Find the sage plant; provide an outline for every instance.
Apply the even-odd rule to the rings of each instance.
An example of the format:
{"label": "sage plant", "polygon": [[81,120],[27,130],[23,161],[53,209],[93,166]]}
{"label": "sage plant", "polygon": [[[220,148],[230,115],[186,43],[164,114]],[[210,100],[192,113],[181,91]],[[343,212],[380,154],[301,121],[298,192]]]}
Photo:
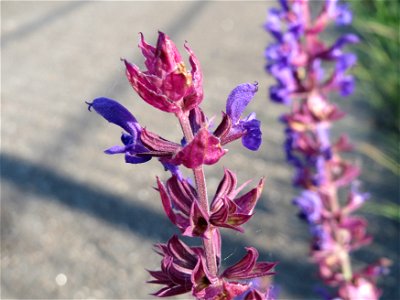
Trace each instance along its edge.
{"label": "sage plant", "polygon": [[[378,299],[381,293],[376,284],[378,276],[387,271],[388,261],[384,258],[360,270],[353,270],[350,253],[370,243],[372,239],[367,233],[367,220],[353,213],[360,208],[369,196],[360,190],[360,184],[357,178],[360,172],[358,167],[343,157],[343,153],[351,150],[352,146],[347,136],[343,134],[335,141],[331,141],[330,130],[333,124],[346,114],[328,99],[332,92],[338,92],[342,97],[352,94],[354,87],[354,78],[346,72],[356,63],[356,55],[343,51],[346,45],[358,42],[358,36],[348,33],[341,36],[332,44],[328,45],[321,36],[330,23],[334,22],[338,25],[346,25],[351,23],[352,15],[346,4],[340,4],[335,0],[326,0],[317,16],[312,18],[311,1],[305,0],[280,0],[280,8],[271,8],[264,28],[273,36],[275,41],[266,48],[267,70],[278,82],[270,88],[270,97],[272,101],[290,106],[290,111],[282,116],[281,120],[285,126],[286,141],[284,145],[287,161],[295,168],[294,185],[301,189],[300,195],[292,202],[298,207],[300,216],[309,224],[312,237],[311,246],[311,257],[318,266],[320,278],[328,285],[335,288],[335,294],[326,297],[350,300]],[[347,193],[344,200],[339,198]]]}
{"label": "sage plant", "polygon": [[[160,297],[168,297],[190,292],[197,299],[272,299],[270,290],[258,284],[257,278],[272,275],[275,262],[258,262],[258,251],[252,247],[246,247],[247,254],[235,264],[222,270],[221,265],[221,228],[244,232],[242,225],[251,218],[264,185],[264,178],[260,180],[256,186],[246,193],[239,195],[249,182],[237,186],[237,176],[230,170],[225,168],[223,177],[211,202],[209,202],[203,165],[216,164],[227,152],[224,146],[240,138],[245,148],[256,151],[261,143],[260,122],[253,113],[246,117],[241,116],[257,91],[258,85],[249,83],[242,84],[233,89],[228,98],[221,122],[212,130],[212,123],[205,115],[199,106],[203,99],[202,73],[198,59],[186,42],[184,46],[188,53],[191,70],[187,70],[180,54],[175,45],[166,34],[159,32],[157,44],[153,47],[145,42],[142,34],[140,38],[139,47],[145,59],[145,72],[123,58],[127,77],[134,90],[145,102],[164,112],[174,114],[182,128],[183,136],[178,137],[180,142],[170,141],[140,125],[136,118],[123,106],[114,100],[102,97],[93,100],[89,105],[89,110],[93,109],[108,121],[122,128],[121,144],[105,150],[106,154],[124,154],[126,163],[135,164],[145,163],[153,158],[158,159],[164,168],[172,174],[166,182],[157,177],[157,187],[166,216],[179,230],[182,235],[203,240],[201,246],[188,246],[175,234],[165,243],[156,244],[155,249],[162,258],[160,270],[149,271],[153,279],[148,282],[163,285],[154,295]],[[195,184],[189,178],[185,178],[180,170],[182,166],[192,170]]]}

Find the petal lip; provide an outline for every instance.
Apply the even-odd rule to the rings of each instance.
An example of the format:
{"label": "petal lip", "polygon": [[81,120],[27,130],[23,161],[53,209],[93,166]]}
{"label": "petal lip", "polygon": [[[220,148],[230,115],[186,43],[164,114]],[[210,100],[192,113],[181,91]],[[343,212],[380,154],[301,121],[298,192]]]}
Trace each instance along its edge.
{"label": "petal lip", "polygon": [[122,105],[115,100],[103,97],[94,99],[91,103],[87,102],[89,111],[93,108],[95,111],[108,121],[123,128],[127,133],[122,133],[121,139],[124,145],[122,146],[114,146],[109,148],[104,151],[107,154],[120,154],[125,153],[125,163],[137,164],[149,161],[153,156],[143,144],[141,143],[140,138],[142,132],[142,128],[132,114]]}
{"label": "petal lip", "polygon": [[258,89],[258,83],[250,84],[252,83],[245,83],[239,85],[231,91],[228,97],[226,105],[226,110],[227,114],[231,117],[233,123],[238,122],[244,110],[254,96]]}
{"label": "petal lip", "polygon": [[133,136],[137,135],[141,128],[135,117],[122,105],[118,102],[112,99],[101,97],[93,100],[91,103],[87,102],[89,111],[91,111],[92,107],[95,111],[108,121],[114,124],[119,126],[129,133]]}
{"label": "petal lip", "polygon": [[244,121],[241,126],[245,129],[245,133],[242,137],[242,144],[248,149],[253,151],[257,151],[260,147],[262,143],[262,133],[260,127],[261,127],[261,123],[260,121],[256,119],[251,119],[253,120]]}

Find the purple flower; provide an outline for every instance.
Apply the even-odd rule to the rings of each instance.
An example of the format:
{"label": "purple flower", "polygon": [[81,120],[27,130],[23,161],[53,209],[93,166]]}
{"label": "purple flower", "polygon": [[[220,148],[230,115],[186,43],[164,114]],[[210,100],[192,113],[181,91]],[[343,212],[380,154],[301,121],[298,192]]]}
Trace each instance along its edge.
{"label": "purple flower", "polygon": [[370,199],[370,194],[368,193],[361,193],[360,191],[360,187],[361,183],[358,181],[354,181],[351,185],[351,189],[349,193],[346,208],[345,206],[344,211],[348,214],[356,210],[362,206],[369,197]]}
{"label": "purple flower", "polygon": [[339,57],[336,64],[336,72],[340,72],[343,73],[356,64],[357,60],[357,58],[355,54],[351,53],[346,53],[348,54],[344,54]]}
{"label": "purple flower", "polygon": [[271,100],[275,102],[281,103],[287,105],[291,103],[292,94],[299,88],[298,83],[295,77],[294,78],[294,73],[293,69],[289,64],[285,63],[275,63],[267,67],[269,73],[275,77],[277,81],[277,85],[271,86],[269,91]]}
{"label": "purple flower", "polygon": [[289,33],[295,35],[298,39],[304,30],[304,23],[302,9],[299,3],[291,3],[289,8],[288,1],[282,0],[281,3],[282,9],[272,8],[268,11],[268,15],[267,20],[264,25],[264,28],[268,31],[281,43],[285,35]]}
{"label": "purple flower", "polygon": [[337,85],[339,89],[340,95],[344,97],[347,96],[351,95],[353,93],[355,84],[354,79],[354,77],[350,75],[345,76],[341,77],[337,80]]}
{"label": "purple flower", "polygon": [[326,251],[330,249],[334,246],[334,241],[331,236],[330,234],[323,225],[319,225],[311,224],[314,225],[310,227],[311,234],[313,238],[312,247],[313,251]]}
{"label": "purple flower", "polygon": [[298,88],[298,84],[295,77],[294,78],[293,69],[289,65],[282,63],[278,64],[274,64],[269,67],[269,71],[277,80],[282,87],[283,85],[288,92],[288,93],[293,92]]}
{"label": "purple flower", "polygon": [[176,143],[167,140],[141,127],[132,114],[123,106],[114,100],[106,98],[96,98],[92,103],[88,103],[89,109],[93,108],[98,113],[110,122],[119,126],[127,132],[123,133],[121,139],[124,145],[111,147],[104,152],[108,154],[114,154],[125,153],[125,162],[134,164],[146,162],[153,157],[158,157],[164,166],[174,174],[180,177],[177,166],[181,164],[189,168],[195,168],[203,164],[214,164],[227,152],[222,148],[219,139],[210,133],[204,128],[199,131],[191,142],[183,147]]}
{"label": "purple flower", "polygon": [[337,25],[347,25],[351,23],[352,21],[352,14],[347,5],[345,4],[339,5],[337,4],[338,0],[326,0],[325,4],[326,8],[325,8],[327,13],[330,18],[336,20]]}
{"label": "purple flower", "polygon": [[[320,186],[325,181],[325,162],[331,158],[331,148],[326,139],[323,144],[314,139],[317,137],[308,134],[304,131],[293,130],[292,127],[298,126],[300,128],[305,125],[298,124],[290,126],[285,130],[286,138],[284,146],[287,161],[295,167],[295,175],[293,181],[295,186],[300,186],[307,189],[313,186]],[[321,128],[319,133],[323,135],[327,134],[326,128]],[[288,124],[289,118],[285,118],[284,123]]]}
{"label": "purple flower", "polygon": [[354,76],[346,74],[346,71],[353,66],[356,62],[356,56],[350,53],[348,54],[342,54],[337,57],[335,71],[327,87],[331,89],[339,90],[340,95],[345,97],[353,93],[354,89]]}
{"label": "purple flower", "polygon": [[290,92],[287,88],[287,87],[281,84],[276,84],[278,85],[271,86],[269,89],[269,95],[271,100],[275,102],[280,103],[287,105],[289,105],[291,102]]}
{"label": "purple flower", "polygon": [[241,125],[245,132],[245,133],[242,138],[242,144],[247,148],[254,151],[258,150],[262,142],[262,133],[260,128],[261,124],[261,122],[260,121],[256,119],[256,115],[255,113],[251,113],[251,114],[240,122]]}
{"label": "purple flower", "polygon": [[310,223],[317,223],[320,221],[322,214],[322,201],[319,195],[312,191],[307,190],[303,190],[300,196],[294,199],[293,202],[300,210],[299,216]]}
{"label": "purple flower", "polygon": [[285,133],[286,139],[285,138],[284,148],[286,156],[287,161],[294,166],[298,168],[302,167],[303,165],[301,159],[294,154],[295,145],[299,135],[295,130],[293,130],[289,127],[285,129]]}
{"label": "purple flower", "polygon": [[270,32],[278,41],[282,39],[282,26],[284,25],[283,20],[285,13],[280,10],[276,8],[272,8],[268,11],[268,15],[266,23],[264,24],[264,28]]}
{"label": "purple flower", "polygon": [[265,51],[265,56],[270,64],[276,64],[274,63],[282,64],[280,63],[287,64],[297,63],[301,57],[303,53],[299,47],[298,37],[292,32],[286,32],[282,37],[281,41],[278,43],[272,44],[267,47]]}
{"label": "purple flower", "polygon": [[[325,172],[327,160],[325,156],[324,155],[320,155],[316,158],[315,163],[315,174],[313,178],[314,180],[314,185],[317,186],[322,186],[324,183],[326,179],[326,170]],[[331,155],[331,153],[328,149],[327,155]]]}
{"label": "purple flower", "polygon": [[229,94],[226,105],[226,114],[230,117],[231,126],[230,131],[226,134],[222,140],[222,144],[226,144],[228,142],[241,136],[242,138],[242,144],[247,148],[254,151],[258,150],[262,142],[260,126],[260,121],[256,119],[255,113],[251,113],[247,118],[243,119],[240,118],[243,112],[254,96],[258,89],[258,84],[245,83],[239,85]]}
{"label": "purple flower", "polygon": [[359,39],[357,35],[353,34],[345,34],[338,38],[334,44],[328,48],[315,55],[318,57],[328,60],[334,60],[341,57],[343,54],[343,50],[342,48],[348,44],[354,44],[359,42]]}
{"label": "purple flower", "polygon": [[331,158],[331,145],[329,137],[329,126],[330,124],[326,122],[320,122],[316,127],[317,138],[318,138],[320,145],[320,149],[322,153],[327,153],[327,158]]}
{"label": "purple flower", "polygon": [[106,150],[105,153],[110,154],[114,154],[125,153],[125,162],[134,164],[147,162],[151,159],[152,155],[146,154],[148,150],[142,143],[140,139],[142,128],[132,114],[123,106],[114,100],[106,98],[97,98],[91,103],[87,103],[89,111],[93,108],[94,110],[108,121],[119,126],[127,132],[122,134],[121,139],[124,145],[122,146],[114,146]]}

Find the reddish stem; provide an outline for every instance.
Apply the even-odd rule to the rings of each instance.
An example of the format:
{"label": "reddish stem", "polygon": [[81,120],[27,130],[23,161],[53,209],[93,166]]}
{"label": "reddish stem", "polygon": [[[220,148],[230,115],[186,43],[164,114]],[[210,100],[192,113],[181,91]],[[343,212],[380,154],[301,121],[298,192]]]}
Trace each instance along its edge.
{"label": "reddish stem", "polygon": [[[202,208],[209,216],[209,203],[208,199],[206,183],[203,166],[201,166],[194,169],[193,168],[193,172],[196,184],[199,199],[199,203]],[[213,230],[219,230],[210,225],[208,229],[210,238],[209,239],[203,238],[203,243],[206,257],[206,261],[207,265],[209,271],[212,276],[216,276],[218,271],[216,259],[216,256],[213,238]],[[187,143],[189,143],[193,140],[194,136],[191,128],[187,113],[176,114],[177,118],[178,118],[183,132]]]}

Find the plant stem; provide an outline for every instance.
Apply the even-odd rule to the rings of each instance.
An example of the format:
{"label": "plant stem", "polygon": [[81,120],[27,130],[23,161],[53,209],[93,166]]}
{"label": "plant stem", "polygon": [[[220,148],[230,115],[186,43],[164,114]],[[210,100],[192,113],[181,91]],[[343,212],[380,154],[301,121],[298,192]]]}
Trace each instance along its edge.
{"label": "plant stem", "polygon": [[[328,163],[324,170],[327,181],[326,186],[329,199],[329,209],[334,218],[328,222],[334,239],[341,249],[340,254],[340,260],[341,270],[344,278],[347,282],[351,280],[352,276],[352,270],[349,253],[343,244],[343,239],[340,231],[339,224],[336,217],[340,211],[340,204],[337,195],[337,189],[332,179],[331,170],[328,161]],[[307,55],[307,72],[306,85],[309,86],[311,91],[313,90],[316,84],[316,80],[317,76],[314,72],[312,66],[313,58],[311,46],[315,43],[316,35],[312,32],[308,32],[305,36],[304,44]],[[301,2],[307,29],[311,26],[311,20],[309,2],[305,0]],[[308,96],[307,94],[303,101],[307,101]]]}
{"label": "plant stem", "polygon": [[343,239],[340,231],[339,224],[340,221],[337,221],[336,217],[340,211],[340,204],[338,200],[337,193],[337,189],[332,179],[331,170],[329,163],[325,169],[326,177],[328,179],[327,183],[329,192],[328,194],[329,198],[329,206],[332,216],[333,214],[333,219],[329,222],[335,241],[339,245],[341,249],[339,257],[340,257],[341,270],[344,278],[348,283],[352,278],[352,270],[349,253],[343,244]]}
{"label": "plant stem", "polygon": [[[196,184],[198,195],[199,204],[201,207],[207,214],[209,217],[209,204],[207,192],[206,183],[203,166],[202,165],[192,170],[193,172]],[[213,230],[219,230],[211,225],[210,224],[208,229],[210,238],[209,239],[203,238],[203,243],[206,257],[206,261],[207,265],[209,271],[212,276],[216,276],[218,270],[216,260],[216,256],[214,244],[213,239]],[[179,121],[187,143],[190,143],[194,137],[187,114],[182,113],[180,114],[176,114]]]}

